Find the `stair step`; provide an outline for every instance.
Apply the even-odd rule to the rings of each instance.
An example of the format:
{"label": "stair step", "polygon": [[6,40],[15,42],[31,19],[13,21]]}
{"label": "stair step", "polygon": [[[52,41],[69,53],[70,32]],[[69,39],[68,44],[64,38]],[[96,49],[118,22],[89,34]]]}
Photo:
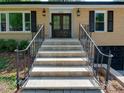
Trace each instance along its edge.
{"label": "stair step", "polygon": [[89,89],[100,89],[100,88],[97,82],[94,78],[84,77],[30,77],[25,83],[22,87],[24,89],[86,89],[84,90]]}
{"label": "stair step", "polygon": [[64,50],[80,50],[81,52],[82,48],[80,45],[76,45],[72,46],[73,45],[69,46],[71,45],[42,45],[40,49],[38,50],[50,50],[48,51],[53,50],[61,50],[59,51]]}
{"label": "stair step", "polygon": [[67,38],[69,39],[65,38],[67,39],[47,39],[43,42],[79,42],[79,40],[77,39],[71,39]]}
{"label": "stair step", "polygon": [[74,46],[70,45],[42,45],[42,47],[47,47],[51,48],[58,47],[56,48],[60,47],[58,48],[64,48],[62,47],[67,48],[67,47],[71,48],[75,47],[76,49],[76,47],[81,48],[81,45],[72,45]]}
{"label": "stair step", "polygon": [[70,76],[76,76],[74,77],[79,76],[77,77],[82,76],[86,76],[84,77],[88,76],[92,76],[93,75],[92,70],[90,67],[84,66],[72,66],[68,67],[54,66],[33,66],[31,71],[30,72],[30,76],[35,77],[33,76],[37,77],[40,76],[38,77],[45,76],[57,76],[58,77],[63,76],[67,76],[65,77]]}
{"label": "stair step", "polygon": [[54,57],[79,57],[86,56],[86,52],[84,51],[38,51],[38,55],[44,57],[51,57],[49,56]]}
{"label": "stair step", "polygon": [[56,48],[40,48],[39,51],[73,51],[73,50],[77,51],[81,51],[81,48],[75,48],[77,49],[71,48],[58,48],[54,47]]}
{"label": "stair step", "polygon": [[79,40],[74,40],[76,39],[70,40],[72,39],[68,40],[70,39],[66,40],[66,39],[57,40],[54,39],[50,40],[45,40],[43,44],[53,44],[51,43],[56,44],[62,44],[60,43],[67,44],[76,44],[74,43],[80,44]]}
{"label": "stair step", "polygon": [[33,90],[23,90],[22,93],[105,93],[103,90],[93,89],[88,90],[87,88],[87,90],[83,89],[63,89],[51,90],[53,89],[45,90],[38,90],[40,89],[36,90],[35,89]]}
{"label": "stair step", "polygon": [[78,41],[71,41],[73,42],[67,41],[61,41],[55,42],[57,41],[53,41],[47,42],[49,41],[45,41],[44,40],[43,45],[80,45],[80,42]]}
{"label": "stair step", "polygon": [[89,60],[88,60],[86,51],[83,50],[80,41],[77,39],[69,39],[65,38],[67,39],[47,39],[42,43],[41,47],[38,51],[37,55],[35,59],[31,69],[29,73],[30,75],[30,76],[27,81],[23,84],[21,93],[103,93],[105,92],[101,92],[101,88],[97,81],[93,76],[93,72],[91,67],[89,67]]}
{"label": "stair step", "polygon": [[34,64],[35,65],[57,65],[55,66],[59,65],[64,66],[70,66],[68,65],[72,66],[75,65],[73,66],[78,66],[79,64],[79,66],[83,65],[87,65],[88,63],[88,58],[36,58]]}

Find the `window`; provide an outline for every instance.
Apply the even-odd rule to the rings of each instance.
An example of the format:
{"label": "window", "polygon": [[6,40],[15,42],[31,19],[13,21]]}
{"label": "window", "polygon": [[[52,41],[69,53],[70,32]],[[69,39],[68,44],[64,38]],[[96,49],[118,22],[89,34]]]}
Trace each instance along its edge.
{"label": "window", "polygon": [[9,13],[9,31],[22,31],[23,30],[22,17],[22,13]]}
{"label": "window", "polygon": [[6,31],[6,14],[5,13],[1,13],[0,16],[0,31],[3,31],[1,32]]}
{"label": "window", "polygon": [[0,13],[0,32],[7,31],[30,31],[31,29],[31,14],[29,13],[23,13],[19,12],[15,13],[13,12],[9,12],[11,13]]}
{"label": "window", "polygon": [[107,18],[106,20],[107,16],[106,13],[107,15],[107,13],[103,11],[96,11],[95,14],[95,31],[100,31],[101,32],[106,31],[106,26]]}

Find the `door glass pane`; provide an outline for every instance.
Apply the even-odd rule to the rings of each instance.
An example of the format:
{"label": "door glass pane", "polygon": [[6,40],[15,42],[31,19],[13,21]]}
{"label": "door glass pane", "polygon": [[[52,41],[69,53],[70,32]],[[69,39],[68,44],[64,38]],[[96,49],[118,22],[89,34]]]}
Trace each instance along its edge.
{"label": "door glass pane", "polygon": [[61,28],[60,25],[60,16],[53,16],[53,29],[59,30]]}
{"label": "door glass pane", "polygon": [[1,13],[1,31],[6,31],[6,14],[5,13]]}
{"label": "door glass pane", "polygon": [[22,13],[9,13],[9,30],[12,31],[22,31],[23,30],[22,21]]}
{"label": "door glass pane", "polygon": [[69,21],[69,16],[63,16],[63,29],[69,29],[69,25],[71,25],[69,23],[70,19]]}

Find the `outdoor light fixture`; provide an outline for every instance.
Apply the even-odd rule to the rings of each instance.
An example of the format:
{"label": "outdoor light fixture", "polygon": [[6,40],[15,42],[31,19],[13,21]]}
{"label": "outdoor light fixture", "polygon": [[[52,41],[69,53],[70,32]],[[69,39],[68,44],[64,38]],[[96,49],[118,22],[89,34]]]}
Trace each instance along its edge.
{"label": "outdoor light fixture", "polygon": [[43,8],[42,15],[42,16],[46,16],[46,12],[45,8]]}
{"label": "outdoor light fixture", "polygon": [[80,11],[78,7],[77,12],[77,16],[80,16]]}

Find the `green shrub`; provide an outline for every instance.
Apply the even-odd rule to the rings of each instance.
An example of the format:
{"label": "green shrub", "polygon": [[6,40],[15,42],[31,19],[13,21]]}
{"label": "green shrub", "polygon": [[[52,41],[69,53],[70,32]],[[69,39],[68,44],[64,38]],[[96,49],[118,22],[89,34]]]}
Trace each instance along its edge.
{"label": "green shrub", "polygon": [[5,46],[6,41],[4,39],[0,39],[0,51],[4,51],[6,48],[6,44]]}
{"label": "green shrub", "polygon": [[6,51],[10,51],[11,52],[15,50],[17,45],[17,44],[16,40],[10,39],[9,38],[6,42]]}
{"label": "green shrub", "polygon": [[[3,40],[5,39],[0,39],[0,52],[12,52],[16,49],[17,45],[17,41],[13,39]],[[21,49],[21,50],[26,48],[28,46],[29,42],[26,40],[21,40],[23,41],[19,41],[19,49]]]}
{"label": "green shrub", "polygon": [[21,50],[26,48],[28,46],[29,42],[27,40],[24,40],[20,41],[19,45],[19,49],[21,49]]}

